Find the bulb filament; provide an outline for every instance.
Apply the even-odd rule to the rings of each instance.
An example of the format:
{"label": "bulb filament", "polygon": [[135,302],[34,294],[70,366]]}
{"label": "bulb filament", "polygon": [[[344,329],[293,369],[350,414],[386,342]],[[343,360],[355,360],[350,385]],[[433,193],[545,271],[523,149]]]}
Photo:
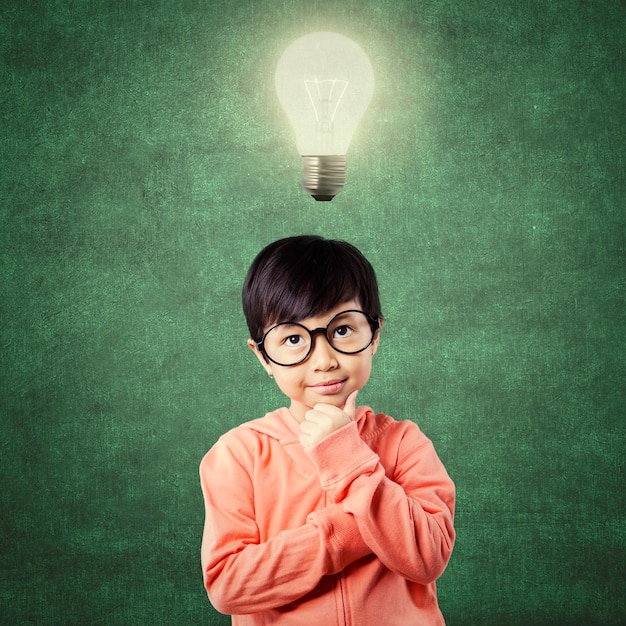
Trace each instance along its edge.
{"label": "bulb filament", "polygon": [[304,83],[312,106],[314,111],[319,130],[326,132],[330,132],[332,128],[332,124],[339,105],[348,85],[347,81],[337,79],[321,80],[323,81],[316,80],[305,80]]}

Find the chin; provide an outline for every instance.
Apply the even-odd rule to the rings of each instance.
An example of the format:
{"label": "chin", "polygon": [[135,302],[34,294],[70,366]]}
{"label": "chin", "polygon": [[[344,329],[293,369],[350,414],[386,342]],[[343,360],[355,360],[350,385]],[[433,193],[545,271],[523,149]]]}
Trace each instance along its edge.
{"label": "chin", "polygon": [[317,404],[325,404],[338,407],[339,408],[343,408],[347,399],[347,395],[341,394],[342,395],[321,396],[317,397],[310,402],[306,403],[312,405],[311,408]]}

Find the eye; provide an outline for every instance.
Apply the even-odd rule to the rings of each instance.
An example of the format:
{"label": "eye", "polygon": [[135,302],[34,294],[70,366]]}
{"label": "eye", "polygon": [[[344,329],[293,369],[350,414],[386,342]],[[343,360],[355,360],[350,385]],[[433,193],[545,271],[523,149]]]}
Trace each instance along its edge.
{"label": "eye", "polygon": [[285,338],[283,342],[285,346],[292,347],[296,347],[302,345],[305,341],[303,337],[299,335],[290,335]]}
{"label": "eye", "polygon": [[338,338],[344,338],[349,336],[353,333],[352,328],[346,325],[341,325],[334,329],[333,333],[333,337]]}

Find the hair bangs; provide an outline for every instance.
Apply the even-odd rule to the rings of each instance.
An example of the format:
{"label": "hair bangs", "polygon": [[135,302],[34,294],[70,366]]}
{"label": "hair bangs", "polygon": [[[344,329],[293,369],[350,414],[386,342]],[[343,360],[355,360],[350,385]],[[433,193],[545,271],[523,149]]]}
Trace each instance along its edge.
{"label": "hair bangs", "polygon": [[288,267],[279,268],[285,280],[275,282],[267,293],[264,304],[264,318],[268,326],[285,321],[298,322],[306,318],[321,315],[342,303],[354,299],[358,299],[357,287],[354,277],[342,270],[338,265],[321,261],[317,258],[311,259],[302,258]]}

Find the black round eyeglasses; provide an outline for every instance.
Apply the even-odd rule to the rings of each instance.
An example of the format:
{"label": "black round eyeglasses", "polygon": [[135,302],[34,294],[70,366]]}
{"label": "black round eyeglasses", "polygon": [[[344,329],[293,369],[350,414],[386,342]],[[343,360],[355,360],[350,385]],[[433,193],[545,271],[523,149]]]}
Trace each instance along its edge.
{"label": "black round eyeglasses", "polygon": [[380,320],[359,310],[347,310],[339,313],[332,318],[326,327],[322,327],[310,330],[298,322],[282,322],[271,327],[260,342],[255,342],[256,347],[273,363],[283,366],[292,366],[300,364],[307,359],[313,348],[315,334],[323,334],[332,348],[338,352],[345,354],[355,354],[363,351],[371,344],[380,326]]}

